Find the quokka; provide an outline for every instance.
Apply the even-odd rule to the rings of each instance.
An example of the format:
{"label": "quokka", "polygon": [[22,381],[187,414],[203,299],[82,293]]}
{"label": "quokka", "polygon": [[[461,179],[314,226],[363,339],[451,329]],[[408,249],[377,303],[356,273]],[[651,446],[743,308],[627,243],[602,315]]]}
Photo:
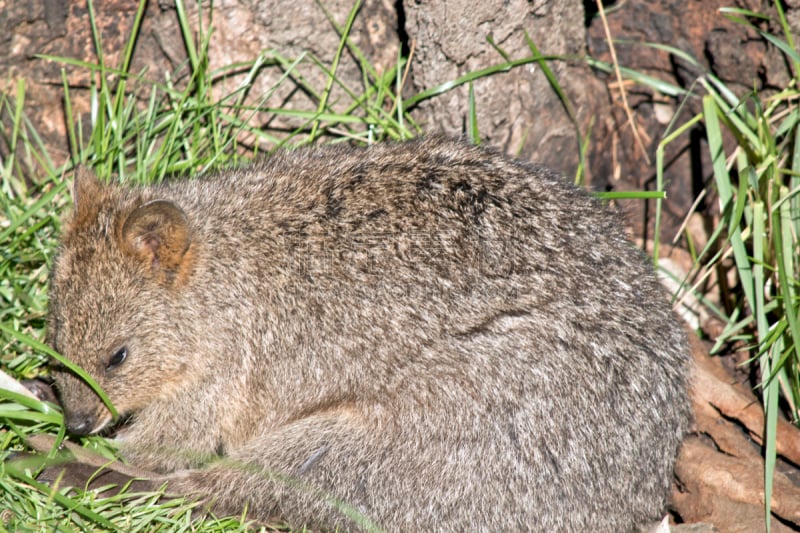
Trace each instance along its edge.
{"label": "quokka", "polygon": [[[246,506],[251,517],[325,529],[360,529],[372,524],[386,531],[629,531],[664,516],[676,453],[689,424],[687,342],[647,261],[625,238],[616,214],[551,171],[456,141],[434,138],[362,149],[340,146],[286,151],[254,165],[205,177],[137,188],[103,184],[85,170],[76,177],[74,214],[67,223],[50,281],[50,340],[57,350],[91,374],[129,421],[121,440],[121,454],[132,464],[158,473],[168,492],[199,498],[217,513],[239,514]],[[62,367],[54,370],[69,432],[80,435],[100,432],[112,424],[110,412],[85,382]]]}

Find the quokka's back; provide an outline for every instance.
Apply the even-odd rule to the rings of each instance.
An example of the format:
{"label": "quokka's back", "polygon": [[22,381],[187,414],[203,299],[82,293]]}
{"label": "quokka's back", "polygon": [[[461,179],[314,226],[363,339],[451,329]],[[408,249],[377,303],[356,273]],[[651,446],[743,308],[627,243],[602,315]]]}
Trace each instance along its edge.
{"label": "quokka's back", "polygon": [[[275,517],[326,529],[374,524],[385,530],[492,530],[627,531],[664,514],[677,450],[688,423],[687,348],[684,336],[645,258],[627,242],[615,214],[547,169],[508,160],[492,151],[437,138],[368,148],[312,148],[282,153],[257,164],[199,179],[134,189],[104,185],[85,173],[76,180],[76,205],[52,273],[50,336],[55,347],[92,374],[121,412],[134,415],[122,441],[122,453],[136,465],[163,473],[169,491],[197,496],[224,513],[239,513],[247,504],[250,515],[263,520]],[[89,387],[67,371],[56,374],[69,430],[84,435],[109,425],[109,413]]]}

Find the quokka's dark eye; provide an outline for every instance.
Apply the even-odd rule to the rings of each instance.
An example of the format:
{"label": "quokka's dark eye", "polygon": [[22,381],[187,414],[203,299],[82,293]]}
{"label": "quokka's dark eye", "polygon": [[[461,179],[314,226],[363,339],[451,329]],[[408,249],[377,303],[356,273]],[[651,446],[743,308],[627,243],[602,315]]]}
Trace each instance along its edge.
{"label": "quokka's dark eye", "polygon": [[128,355],[128,351],[127,347],[122,347],[115,352],[109,359],[105,370],[112,370],[116,368],[122,364],[126,359]]}

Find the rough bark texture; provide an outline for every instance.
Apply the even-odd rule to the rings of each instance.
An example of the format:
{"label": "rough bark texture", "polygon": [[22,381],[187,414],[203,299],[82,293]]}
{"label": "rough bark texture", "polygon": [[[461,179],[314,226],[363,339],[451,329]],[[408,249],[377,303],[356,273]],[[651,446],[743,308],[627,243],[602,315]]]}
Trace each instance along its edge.
{"label": "rough bark texture", "polygon": [[[573,59],[553,61],[549,64],[575,109],[582,133],[587,129],[590,118],[608,114],[606,99],[596,97],[603,93],[603,87],[585,64],[573,58],[585,55],[586,29],[584,25],[583,6],[580,0],[554,0],[494,2],[472,2],[468,0],[447,0],[440,2],[407,2],[405,6],[407,35],[417,43],[412,71],[414,89],[418,91],[453,80],[466,73],[487,68],[507,61],[489,41],[489,37],[511,60],[531,56],[531,50],[526,42],[525,31],[543,54]],[[483,140],[527,159],[533,159],[572,175],[578,164],[578,139],[567,112],[539,66],[534,63],[499,75],[474,81],[478,126]],[[466,133],[468,117],[468,88],[463,86],[421,106],[415,113],[427,130],[459,134]]]}

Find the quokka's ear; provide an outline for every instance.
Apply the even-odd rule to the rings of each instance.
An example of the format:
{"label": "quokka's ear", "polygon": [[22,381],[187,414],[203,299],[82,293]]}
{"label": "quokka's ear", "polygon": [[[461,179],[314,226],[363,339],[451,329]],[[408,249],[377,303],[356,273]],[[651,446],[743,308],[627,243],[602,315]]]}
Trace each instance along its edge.
{"label": "quokka's ear", "polygon": [[191,232],[186,214],[179,206],[169,200],[154,200],[139,206],[130,213],[122,226],[121,238],[124,249],[148,262],[154,272],[174,272],[181,266],[191,243]]}

